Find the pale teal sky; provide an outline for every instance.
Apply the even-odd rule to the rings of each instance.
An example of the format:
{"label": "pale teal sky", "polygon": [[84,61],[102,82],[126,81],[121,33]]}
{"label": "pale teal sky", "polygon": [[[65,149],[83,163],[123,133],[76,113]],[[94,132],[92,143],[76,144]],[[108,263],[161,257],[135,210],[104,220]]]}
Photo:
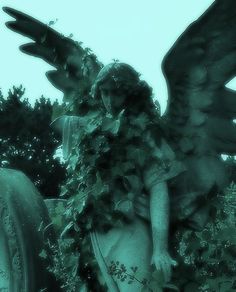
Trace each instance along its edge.
{"label": "pale teal sky", "polygon": [[[166,85],[161,70],[161,62],[166,53],[186,27],[206,10],[213,0],[109,0],[69,0],[65,1],[55,0],[43,0],[39,1],[25,0],[0,0],[1,6],[9,6],[22,11],[46,23],[57,18],[58,22],[52,27],[66,35],[74,34],[73,39],[83,42],[85,46],[90,47],[104,64],[111,62],[114,58],[131,65],[142,74],[144,79],[154,88],[154,92],[160,103],[163,112],[165,108],[167,96]],[[32,100],[43,95],[54,100],[58,97],[60,101],[63,95],[49,83],[43,73],[52,68],[42,61],[38,59],[25,55],[18,50],[18,46],[27,42],[27,38],[18,35],[5,28],[4,22],[11,19],[1,11],[0,18],[1,52],[0,57],[1,71],[0,86],[4,94],[13,85],[23,84],[26,89],[26,96]]]}

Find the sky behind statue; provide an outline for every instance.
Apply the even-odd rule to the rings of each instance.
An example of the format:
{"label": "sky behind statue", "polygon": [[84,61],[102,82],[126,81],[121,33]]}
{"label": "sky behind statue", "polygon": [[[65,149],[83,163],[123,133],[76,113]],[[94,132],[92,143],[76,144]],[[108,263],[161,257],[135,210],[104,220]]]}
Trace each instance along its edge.
{"label": "sky behind statue", "polygon": [[[191,22],[203,13],[214,0],[200,0],[196,1],[182,0],[149,0],[145,1],[129,0],[101,0],[97,1],[91,0],[84,1],[80,0],[69,0],[65,1],[51,0],[32,1],[26,0],[1,0],[1,6],[9,6],[22,11],[48,24],[53,21],[56,23],[51,26],[66,36],[72,35],[74,40],[82,41],[85,46],[92,49],[100,61],[106,64],[115,59],[128,63],[133,66],[154,89],[154,95],[159,101],[163,112],[166,105],[167,93],[166,84],[161,71],[161,61],[167,52],[179,36]],[[6,29],[4,22],[12,19],[1,10],[0,17],[1,51],[0,57],[1,69],[0,87],[5,95],[11,86],[23,84],[26,89],[26,95],[32,102],[43,94],[53,100],[62,98],[62,94],[49,83],[45,76],[45,72],[51,69],[49,65],[40,60],[33,59],[19,51],[18,46],[25,43],[27,39]]]}

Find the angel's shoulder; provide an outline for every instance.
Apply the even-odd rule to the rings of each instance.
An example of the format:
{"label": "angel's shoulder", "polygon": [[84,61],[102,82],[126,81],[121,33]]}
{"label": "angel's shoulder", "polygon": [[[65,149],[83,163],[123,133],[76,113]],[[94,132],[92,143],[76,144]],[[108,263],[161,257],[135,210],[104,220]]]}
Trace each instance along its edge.
{"label": "angel's shoulder", "polygon": [[186,170],[182,162],[177,160],[174,152],[171,147],[168,143],[164,138],[160,138],[159,144],[158,145],[154,139],[150,141],[152,146],[151,151],[149,155],[149,159],[147,159],[145,164],[143,168],[143,179],[145,184],[147,188],[150,188],[157,184],[161,182],[166,181],[176,176]]}
{"label": "angel's shoulder", "polygon": [[171,160],[175,159],[175,154],[174,152],[162,133],[157,131],[151,127],[147,129],[143,135],[143,142],[145,146],[149,149],[149,156],[151,156],[151,159],[155,158],[158,160]]}

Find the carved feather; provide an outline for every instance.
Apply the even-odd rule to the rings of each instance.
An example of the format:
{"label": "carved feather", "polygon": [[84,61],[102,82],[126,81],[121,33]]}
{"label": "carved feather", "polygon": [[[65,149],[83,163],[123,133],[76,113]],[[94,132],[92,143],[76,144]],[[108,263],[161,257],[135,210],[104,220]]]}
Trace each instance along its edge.
{"label": "carved feather", "polygon": [[96,77],[102,66],[102,65],[97,59],[95,55],[91,53],[89,49],[84,49],[80,44],[60,34],[50,27],[23,13],[14,9],[8,7],[4,7],[3,10],[11,16],[15,18],[15,21],[10,21],[6,23],[7,27],[12,30],[32,39],[35,42],[24,45],[20,47],[21,51],[30,55],[41,58],[57,69],[57,72],[49,72],[47,76],[54,86],[65,93],[65,97],[75,96],[77,94],[84,96],[88,95]]}
{"label": "carved feather", "polygon": [[[169,124],[172,130],[179,135],[179,140],[190,137],[194,144],[194,151],[199,155],[204,155],[209,152],[217,154],[225,153],[236,154],[236,133],[236,129],[232,121],[236,116],[236,92],[228,89],[224,86],[236,75],[236,1],[232,0],[217,0],[213,4],[198,20],[191,25],[177,41],[166,56],[163,62],[163,68],[168,84],[170,96],[168,106],[164,118]],[[188,118],[178,128],[178,122],[180,117],[186,116],[186,110]],[[235,143],[235,148],[226,146],[229,143]],[[226,148],[222,147],[224,142]],[[204,142],[205,147],[201,146]]]}

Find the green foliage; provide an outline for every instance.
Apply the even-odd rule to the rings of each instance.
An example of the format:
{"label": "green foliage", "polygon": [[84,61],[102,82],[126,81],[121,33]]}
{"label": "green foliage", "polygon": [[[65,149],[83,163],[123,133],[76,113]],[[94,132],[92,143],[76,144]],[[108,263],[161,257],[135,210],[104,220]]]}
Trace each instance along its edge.
{"label": "green foliage", "polygon": [[179,229],[174,240],[176,241],[175,251],[179,264],[174,273],[173,283],[180,287],[180,291],[198,291],[213,292],[217,291],[222,292],[231,291],[235,291],[236,287],[236,263],[235,261],[236,251],[236,186],[233,182],[227,189],[223,195],[218,195],[211,211],[211,220],[201,232],[196,232],[184,229]]}
{"label": "green foliage", "polygon": [[23,87],[18,88],[14,87],[9,92],[7,97],[0,96],[0,167],[7,167],[20,170],[30,177],[43,195],[57,196],[59,192],[59,186],[65,177],[65,168],[53,157],[55,150],[58,146],[59,142],[58,134],[53,132],[52,128],[50,127],[52,111],[52,106],[51,102],[42,97],[32,106],[25,97],[23,99],[24,91]]}
{"label": "green foliage", "polygon": [[159,292],[160,292],[168,290],[169,291],[179,291],[178,287],[173,284],[169,283],[165,283],[163,273],[155,269],[153,269],[151,276],[149,280],[145,278],[141,279],[140,279],[138,274],[139,270],[139,267],[135,266],[127,267],[123,264],[118,261],[111,261],[111,263],[108,269],[109,274],[111,275],[119,281],[123,282],[127,282],[128,285],[132,285],[133,283],[137,282],[142,285],[141,286],[141,292],[147,292],[147,291],[151,292],[155,291],[157,292],[157,288]]}
{"label": "green foliage", "polygon": [[[109,145],[106,137],[102,133],[98,134],[103,124],[103,118],[101,112],[92,109],[84,115],[80,115],[80,122],[81,128],[77,134],[77,147],[74,148],[71,154],[67,168],[68,174],[68,178],[61,190],[61,196],[68,199],[67,207],[62,214],[66,220],[66,225],[62,233],[62,237],[58,242],[58,247],[54,249],[54,266],[51,268],[54,273],[65,285],[65,291],[76,291],[74,284],[77,281],[81,290],[81,282],[88,283],[89,287],[95,291],[101,291],[102,287],[97,285],[95,273],[98,269],[95,265],[94,259],[92,255],[90,239],[87,234],[91,230],[94,220],[94,207],[98,210],[97,217],[104,211],[101,198],[106,199],[109,192],[108,185],[103,184],[100,172],[95,167],[97,160],[100,159],[101,154],[109,151]],[[115,122],[107,115],[105,128],[108,133],[113,132],[113,125]],[[106,222],[110,220],[110,212],[103,216],[104,218],[99,218],[99,223],[103,226],[102,219]],[[74,255],[76,251],[78,255],[76,262]],[[60,263],[56,260],[60,257]],[[84,107],[83,102],[80,106]]]}
{"label": "green foliage", "polygon": [[68,205],[68,218],[75,218],[75,222],[80,222],[79,225],[89,231],[94,227],[94,222],[96,222],[96,228],[99,228],[98,224],[102,228],[109,222],[111,222],[111,213],[112,205],[110,193],[112,189],[111,182],[113,178],[109,176],[105,177],[110,168],[104,165],[109,162],[105,160],[110,154],[109,135],[115,135],[119,129],[119,127],[122,117],[122,113],[117,119],[113,119],[110,115],[103,116],[99,111],[91,111],[85,116],[80,118],[80,122],[81,128],[78,132],[77,137],[77,146],[73,151],[67,168],[68,174],[68,180],[64,188],[63,195],[69,198]]}
{"label": "green foliage", "polygon": [[63,239],[59,238],[56,245],[49,245],[50,249],[53,254],[53,263],[49,270],[55,274],[57,279],[62,283],[61,287],[63,291],[70,292],[76,292],[83,287],[84,284],[82,283],[77,271],[78,269],[79,257],[79,253],[71,249],[71,248],[75,243],[74,239],[64,238]]}
{"label": "green foliage", "polygon": [[234,181],[235,183],[236,179],[236,161],[235,156],[227,156],[226,160],[225,161],[226,170],[227,170],[230,181]]}
{"label": "green foliage", "polygon": [[143,280],[137,278],[136,274],[138,270],[138,267],[132,267],[128,268],[123,264],[118,261],[114,262],[115,261],[111,261],[111,263],[109,267],[108,266],[109,272],[109,274],[116,278],[122,282],[128,281],[127,282],[129,285],[136,281],[142,284],[144,285],[142,286],[146,286],[147,282],[147,280],[145,279],[141,279]]}

